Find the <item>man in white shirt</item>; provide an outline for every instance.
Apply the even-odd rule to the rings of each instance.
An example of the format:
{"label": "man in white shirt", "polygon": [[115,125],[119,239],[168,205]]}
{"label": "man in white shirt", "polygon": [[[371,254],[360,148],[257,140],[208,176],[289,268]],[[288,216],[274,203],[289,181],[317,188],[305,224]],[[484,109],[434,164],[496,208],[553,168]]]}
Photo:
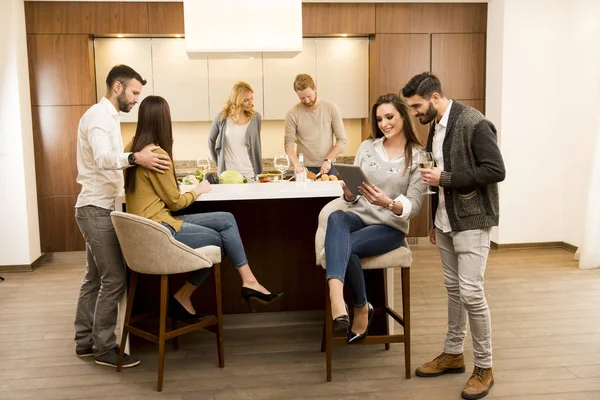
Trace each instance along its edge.
{"label": "man in white shirt", "polygon": [[490,247],[490,230],[499,223],[499,208],[498,185],[505,177],[505,169],[502,156],[498,147],[495,126],[477,110],[445,97],[439,80],[435,75],[425,72],[413,77],[402,90],[403,95],[422,125],[433,122],[427,144],[427,151],[433,152],[436,167],[429,169],[419,169],[423,183],[433,187],[437,194],[432,197],[432,214],[434,226],[429,235],[430,241],[439,247],[448,297],[448,328],[443,353],[433,360],[418,367],[415,374],[420,377],[434,377],[449,373],[465,373],[465,366],[463,352],[468,320],[471,330],[474,359],[474,369],[460,396],[468,400],[480,399],[486,396],[494,383],[492,368],[492,339],[491,318],[484,291],[484,275]]}
{"label": "man in white shirt", "polygon": [[[335,158],[342,150],[347,141],[346,135],[340,110],[335,104],[324,99],[318,98],[316,84],[309,74],[300,74],[295,77],[294,88],[300,102],[287,112],[285,123],[284,149],[295,167],[299,166],[298,154],[303,152],[305,167],[313,173],[321,173],[337,174],[332,164]],[[297,143],[297,153],[294,149],[294,143]]]}
{"label": "man in white shirt", "polygon": [[[170,164],[168,157],[152,153],[158,146],[135,153],[123,153],[119,111],[128,113],[138,101],[143,86],[147,83],[136,71],[125,65],[117,65],[111,69],[106,79],[107,89],[105,96],[81,117],[78,128],[77,157],[78,176],[77,181],[82,187],[75,208],[76,221],[86,242],[86,270],[80,291],[76,312],[75,328],[76,353],[79,357],[94,356],[97,364],[115,367],[119,356],[115,333],[119,303],[126,287],[126,271],[119,243],[110,218],[110,213],[114,210],[116,197],[123,189],[123,169],[137,165],[160,172],[169,168]],[[126,354],[123,361],[123,367],[132,367],[139,364],[139,359]]]}

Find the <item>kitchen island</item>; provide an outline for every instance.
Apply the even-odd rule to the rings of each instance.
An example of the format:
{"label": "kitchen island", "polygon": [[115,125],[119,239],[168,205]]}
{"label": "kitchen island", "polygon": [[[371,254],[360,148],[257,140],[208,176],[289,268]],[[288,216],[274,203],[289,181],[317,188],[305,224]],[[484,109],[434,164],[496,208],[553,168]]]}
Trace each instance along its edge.
{"label": "kitchen island", "polygon": [[[262,312],[320,310],[324,308],[325,275],[323,269],[316,266],[314,247],[314,236],[316,232],[319,212],[325,204],[342,194],[340,182],[308,182],[302,186],[293,182],[212,185],[212,191],[201,196],[190,206],[174,215],[221,211],[231,212],[236,218],[249,263],[256,277],[265,287],[274,292],[283,291],[285,295],[269,306],[259,306],[258,311]],[[225,258],[221,266],[223,307],[224,314],[248,313],[249,309],[240,296],[241,279],[229,260]],[[159,280],[151,276],[140,277],[135,308],[157,307]],[[193,300],[196,308],[200,311],[211,313],[214,308],[214,296],[208,280],[194,295]],[[171,289],[175,290],[185,281],[185,276],[174,276],[171,280]],[[124,207],[124,197],[117,200]],[[183,186],[182,191],[189,190]]]}

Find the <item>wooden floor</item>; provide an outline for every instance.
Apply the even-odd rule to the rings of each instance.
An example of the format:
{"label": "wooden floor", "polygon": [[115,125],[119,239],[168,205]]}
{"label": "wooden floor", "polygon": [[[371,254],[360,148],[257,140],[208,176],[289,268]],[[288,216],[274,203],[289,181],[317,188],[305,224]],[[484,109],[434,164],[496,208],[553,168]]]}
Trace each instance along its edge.
{"label": "wooden floor", "polygon": [[[153,344],[142,345],[137,352],[143,361],[139,367],[118,373],[114,369],[97,366],[89,359],[79,359],[74,355],[73,330],[74,309],[84,264],[82,253],[63,253],[31,273],[4,273],[5,282],[0,282],[0,399],[300,399],[457,399],[473,365],[470,338],[466,345],[467,373],[428,379],[418,378],[404,379],[403,346],[394,344],[388,353],[380,346],[340,346],[333,349],[333,382],[325,383],[324,354],[319,352],[321,325],[316,323],[276,328],[230,328],[225,331],[226,368],[218,369],[214,336],[204,333],[183,336],[179,352],[168,348],[163,393],[156,393],[156,348]],[[486,275],[486,291],[492,314],[495,385],[488,398],[574,400],[600,399],[600,270],[579,270],[570,253],[560,249],[491,252]],[[446,299],[438,253],[435,248],[415,247],[414,267],[411,273],[413,337],[413,369],[441,352],[446,327]]]}

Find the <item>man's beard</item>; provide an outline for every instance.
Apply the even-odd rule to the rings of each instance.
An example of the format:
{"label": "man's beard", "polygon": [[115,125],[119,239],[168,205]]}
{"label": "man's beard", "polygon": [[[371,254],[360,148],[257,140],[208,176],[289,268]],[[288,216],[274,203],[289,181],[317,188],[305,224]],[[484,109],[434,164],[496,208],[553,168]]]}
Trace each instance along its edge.
{"label": "man's beard", "polygon": [[128,113],[132,108],[135,104],[136,103],[132,103],[128,102],[125,94],[125,90],[123,90],[123,92],[117,96],[117,100],[119,108],[120,111]]}
{"label": "man's beard", "polygon": [[434,120],[437,115],[437,112],[433,107],[432,103],[429,103],[429,106],[425,114],[423,114],[417,115],[417,119],[418,117],[420,123],[424,125],[428,124]]}
{"label": "man's beard", "polygon": [[315,96],[313,100],[313,101],[308,104],[305,104],[303,103],[305,106],[310,108],[311,107],[316,103],[317,99],[317,95],[315,92]]}

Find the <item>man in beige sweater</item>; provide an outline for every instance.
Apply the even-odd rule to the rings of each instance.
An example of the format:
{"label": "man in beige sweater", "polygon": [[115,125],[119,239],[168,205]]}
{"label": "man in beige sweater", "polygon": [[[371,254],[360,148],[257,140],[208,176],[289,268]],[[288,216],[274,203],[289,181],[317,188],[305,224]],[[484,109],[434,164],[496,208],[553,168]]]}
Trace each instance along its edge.
{"label": "man in beige sweater", "polygon": [[[297,154],[303,153],[305,168],[314,173],[320,172],[330,174],[337,174],[332,164],[334,159],[342,150],[347,141],[341,113],[338,107],[332,102],[318,98],[315,82],[309,74],[298,74],[294,82],[294,89],[299,98],[300,102],[287,112],[285,123],[285,136],[284,145],[286,153],[296,168],[299,163]],[[294,143],[297,143],[297,150],[294,150]]]}

